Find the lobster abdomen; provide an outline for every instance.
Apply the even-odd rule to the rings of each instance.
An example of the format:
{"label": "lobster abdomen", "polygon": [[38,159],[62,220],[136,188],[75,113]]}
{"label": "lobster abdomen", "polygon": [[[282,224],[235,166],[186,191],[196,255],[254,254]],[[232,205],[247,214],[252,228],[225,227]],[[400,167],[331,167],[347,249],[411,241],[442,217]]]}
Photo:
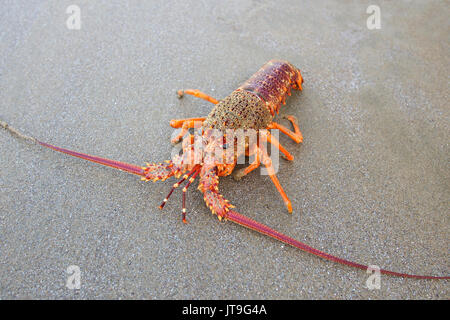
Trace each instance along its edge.
{"label": "lobster abdomen", "polygon": [[303,79],[299,70],[287,61],[277,60],[270,60],[266,64],[241,86],[240,86],[238,90],[245,90],[256,94],[264,101],[269,108],[272,115],[279,112],[281,103],[285,104],[286,95],[290,95],[291,88],[302,90]]}

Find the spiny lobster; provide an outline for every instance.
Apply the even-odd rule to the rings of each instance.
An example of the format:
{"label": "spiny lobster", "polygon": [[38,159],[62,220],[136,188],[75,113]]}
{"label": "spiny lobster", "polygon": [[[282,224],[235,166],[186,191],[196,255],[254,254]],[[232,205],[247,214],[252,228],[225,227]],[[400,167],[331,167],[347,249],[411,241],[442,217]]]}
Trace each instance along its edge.
{"label": "spiny lobster", "polygon": [[[162,163],[148,163],[143,167],[77,152],[46,143],[21,133],[1,120],[0,125],[15,135],[54,150],[140,176],[143,181],[163,181],[173,176],[181,179],[173,185],[169,193],[160,206],[161,210],[175,189],[188,180],[182,191],[182,221],[186,223],[186,192],[194,180],[199,177],[198,189],[202,192],[206,204],[219,219],[228,220],[261,233],[297,248],[331,261],[360,269],[367,270],[368,266],[337,257],[318,250],[243,215],[233,210],[233,206],[219,193],[218,182],[220,176],[227,176],[233,172],[239,153],[232,152],[220,159],[215,151],[220,150],[233,149],[235,140],[231,140],[232,146],[222,136],[213,134],[213,130],[225,131],[231,129],[258,130],[258,143],[246,141],[244,151],[247,156],[254,156],[255,160],[248,166],[234,172],[234,177],[238,180],[260,166],[261,162],[265,165],[270,178],[281,195],[289,212],[292,213],[292,205],[276,176],[270,157],[262,142],[268,142],[280,151],[287,160],[293,160],[293,156],[266,129],[277,129],[299,144],[303,138],[294,116],[287,116],[293,127],[293,131],[272,120],[279,112],[281,104],[285,104],[286,96],[291,94],[291,89],[302,90],[303,79],[299,70],[287,61],[271,60],[242,85],[223,100],[219,101],[198,90],[181,90],[177,92],[180,98],[185,94],[196,96],[216,105],[207,117],[171,120],[170,125],[174,128],[181,128],[180,132],[172,139],[172,143],[178,143],[183,137],[183,152]],[[395,272],[381,269],[380,273],[394,276],[423,279],[450,279],[450,276],[437,276],[417,275]],[[200,161],[194,161],[196,144],[201,146]],[[200,129],[200,135],[195,136],[189,133],[190,128]],[[200,121],[200,126],[196,125]]]}

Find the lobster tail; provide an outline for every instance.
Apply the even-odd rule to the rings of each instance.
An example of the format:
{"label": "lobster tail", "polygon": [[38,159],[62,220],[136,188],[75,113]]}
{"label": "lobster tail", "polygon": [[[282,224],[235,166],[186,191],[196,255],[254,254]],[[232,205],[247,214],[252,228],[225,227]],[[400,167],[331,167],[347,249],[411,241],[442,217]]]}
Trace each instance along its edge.
{"label": "lobster tail", "polygon": [[303,79],[299,70],[287,61],[277,60],[270,60],[258,71],[249,79],[245,83],[239,87],[239,89],[248,91],[253,93],[260,97],[266,104],[269,108],[272,115],[279,112],[281,104],[285,104],[286,96],[291,94],[291,88],[295,89],[302,90]]}

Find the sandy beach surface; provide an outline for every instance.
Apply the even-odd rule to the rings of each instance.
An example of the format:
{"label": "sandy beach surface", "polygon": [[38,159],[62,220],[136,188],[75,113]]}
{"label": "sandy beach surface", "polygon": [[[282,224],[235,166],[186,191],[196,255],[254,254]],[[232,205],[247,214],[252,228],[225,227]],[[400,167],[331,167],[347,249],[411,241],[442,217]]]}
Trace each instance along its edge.
{"label": "sandy beach surface", "polygon": [[[367,2],[355,1],[95,1],[19,1],[7,1],[0,15],[0,118],[26,133],[53,144],[83,152],[131,163],[159,162],[171,157],[170,119],[207,116],[213,105],[191,96],[177,100],[176,89],[197,88],[221,100],[272,58],[286,59],[303,71],[304,92],[294,92],[279,115],[295,114],[305,140],[299,146],[283,135],[280,142],[296,157],[293,163],[280,159],[279,180],[293,202],[293,215],[289,214],[269,178],[256,171],[237,183],[230,177],[221,178],[221,191],[238,211],[325,252],[357,262],[415,274],[449,275],[450,119],[448,77],[450,73],[448,1],[375,1],[381,10],[381,29],[367,28]],[[381,276],[380,289],[366,289],[367,273],[315,257],[232,223],[220,223],[208,210],[195,186],[188,194],[188,226],[181,223],[181,192],[176,192],[163,212],[157,208],[173,183],[143,183],[137,177],[26,143],[0,130],[0,299],[83,299],[450,299],[448,281],[412,280]],[[75,3],[80,9],[80,30],[68,29],[66,8]],[[80,269],[80,290],[66,288],[68,267],[74,265]]]}

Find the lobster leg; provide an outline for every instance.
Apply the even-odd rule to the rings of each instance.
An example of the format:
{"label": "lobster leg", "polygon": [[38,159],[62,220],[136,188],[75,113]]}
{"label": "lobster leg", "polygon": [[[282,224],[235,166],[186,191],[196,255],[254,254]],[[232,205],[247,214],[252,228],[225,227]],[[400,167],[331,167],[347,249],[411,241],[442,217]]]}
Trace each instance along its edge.
{"label": "lobster leg", "polygon": [[259,148],[255,144],[255,150],[256,148],[255,155],[256,157],[254,162],[252,163],[248,166],[244,168],[237,170],[233,172],[233,178],[238,181],[243,177],[259,167],[261,162],[261,152]]}
{"label": "lobster leg", "polygon": [[287,196],[280,183],[275,173],[272,163],[272,161],[267,152],[264,146],[261,145],[260,148],[262,153],[263,159],[263,163],[266,167],[268,171],[269,175],[269,176],[282,197],[288,210],[288,212],[292,214],[292,205],[290,200]]}
{"label": "lobster leg", "polygon": [[294,132],[293,132],[287,128],[282,125],[275,122],[273,122],[269,125],[268,129],[277,129],[279,130],[288,136],[297,143],[303,142],[303,138],[302,133],[301,133],[297,124],[297,120],[294,116],[290,115],[291,116],[285,116],[284,118],[288,119],[292,124],[294,128]]}
{"label": "lobster leg", "polygon": [[195,128],[198,123],[202,122],[207,118],[186,118],[188,119],[184,119],[172,120],[170,121],[170,125],[174,128],[180,128],[181,126],[181,130],[176,137],[174,137],[171,141],[172,144],[175,144],[179,142],[187,132],[189,128]]}
{"label": "lobster leg", "polygon": [[213,103],[213,104],[217,104],[219,101],[212,97],[198,90],[194,89],[187,89],[185,90],[178,90],[177,93],[179,98],[182,98],[184,94],[189,94],[207,101]]}
{"label": "lobster leg", "polygon": [[192,118],[178,119],[174,119],[170,121],[170,126],[174,128],[181,128],[185,122],[190,122],[188,123],[197,122],[195,121],[201,122],[205,121],[206,118],[204,117],[199,117],[197,118]]}
{"label": "lobster leg", "polygon": [[290,161],[294,160],[294,157],[280,144],[278,140],[269,133],[267,135],[267,141],[269,142],[275,147],[280,150],[283,154],[285,159]]}

